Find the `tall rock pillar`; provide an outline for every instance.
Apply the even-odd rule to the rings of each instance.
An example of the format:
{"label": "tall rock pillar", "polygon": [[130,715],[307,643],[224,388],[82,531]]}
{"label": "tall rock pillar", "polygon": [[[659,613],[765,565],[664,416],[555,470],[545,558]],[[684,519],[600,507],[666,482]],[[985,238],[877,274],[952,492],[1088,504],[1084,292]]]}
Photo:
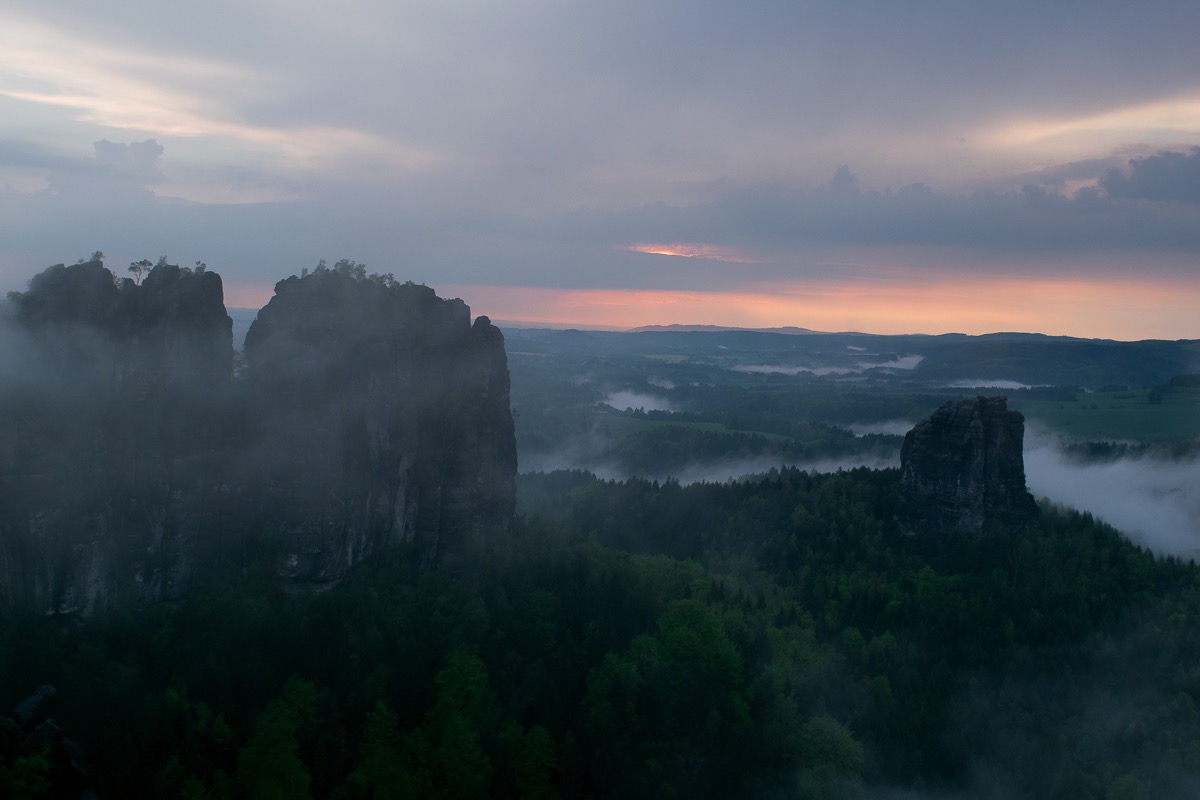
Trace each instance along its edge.
{"label": "tall rock pillar", "polygon": [[1037,504],[1026,488],[1023,460],[1024,417],[1018,412],[1007,410],[1006,397],[976,397],[947,403],[907,433],[901,451],[901,485],[895,515],[902,529],[911,534],[927,531],[978,533],[983,530],[985,520],[992,519],[1009,526],[1023,526],[1036,518]]}

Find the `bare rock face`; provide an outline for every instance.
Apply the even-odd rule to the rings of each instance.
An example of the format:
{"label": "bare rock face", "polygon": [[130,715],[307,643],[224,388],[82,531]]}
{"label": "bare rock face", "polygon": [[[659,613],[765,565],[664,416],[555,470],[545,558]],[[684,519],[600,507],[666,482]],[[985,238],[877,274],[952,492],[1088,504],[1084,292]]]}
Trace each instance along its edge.
{"label": "bare rock face", "polygon": [[367,275],[353,263],[284,280],[247,334],[245,373],[234,380],[231,322],[223,304],[221,279],[213,273],[160,263],[139,282],[117,279],[98,262],[49,268],[0,308],[0,545],[0,604],[33,608],[48,614],[87,614],[121,592],[151,599],[180,599],[216,565],[272,561],[280,578],[298,588],[327,586],[370,555],[404,545],[424,568],[468,562],[488,540],[509,533],[515,517],[516,450],[503,336],[484,316],[472,321],[465,303],[438,298],[430,288]]}
{"label": "bare rock face", "polygon": [[986,520],[995,520],[1007,526],[1024,526],[1037,517],[1037,504],[1027,490],[1023,462],[1024,417],[1018,412],[1007,410],[1005,397],[979,397],[945,404],[907,433],[901,451],[901,485],[895,515],[902,529],[911,534],[929,531],[980,533]]}
{"label": "bare rock face", "polygon": [[470,323],[470,309],[460,300],[443,300],[427,287],[356,275],[352,269],[326,269],[280,282],[247,335],[246,350],[250,389],[263,416],[255,476],[247,476],[262,504],[264,527],[282,542],[278,571],[292,582],[320,584],[340,578],[355,562],[400,543],[413,545],[423,566],[453,563],[492,537],[509,533],[515,516],[516,451],[503,337],[485,316]]}
{"label": "bare rock face", "polygon": [[183,594],[191,574],[195,538],[209,526],[220,481],[214,473],[223,457],[218,428],[220,404],[232,383],[232,323],[224,308],[222,283],[218,275],[161,263],[140,282],[118,280],[98,262],[52,267],[32,279],[28,291],[10,295],[5,317],[0,421],[0,596],[50,614],[83,611],[125,587],[156,597],[173,598]]}

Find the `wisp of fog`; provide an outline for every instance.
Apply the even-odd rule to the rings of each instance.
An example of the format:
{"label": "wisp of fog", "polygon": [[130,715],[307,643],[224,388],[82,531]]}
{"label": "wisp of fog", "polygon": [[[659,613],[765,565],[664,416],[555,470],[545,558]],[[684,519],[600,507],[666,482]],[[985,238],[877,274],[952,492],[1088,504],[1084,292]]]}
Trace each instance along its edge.
{"label": "wisp of fog", "polygon": [[603,402],[612,407],[621,410],[629,408],[647,411],[668,411],[673,410],[670,402],[665,398],[647,393],[628,390],[611,392],[604,397]]}

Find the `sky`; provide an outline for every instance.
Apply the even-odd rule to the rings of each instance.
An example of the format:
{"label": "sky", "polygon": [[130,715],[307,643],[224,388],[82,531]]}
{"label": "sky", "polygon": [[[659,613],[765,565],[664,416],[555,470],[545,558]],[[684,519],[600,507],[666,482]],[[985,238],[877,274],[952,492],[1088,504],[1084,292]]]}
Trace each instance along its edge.
{"label": "sky", "polygon": [[1025,331],[1117,339],[1200,338],[1200,9],[1194,1],[969,4],[953,0],[803,2],[480,0],[235,0],[192,3],[0,0],[0,291],[21,290],[40,269],[102,251],[115,273],[142,259],[206,264],[224,277],[228,306],[261,307],[276,281],[326,260],[349,259],[467,300],[475,313],[501,320],[619,327],[679,323],[894,333]]}

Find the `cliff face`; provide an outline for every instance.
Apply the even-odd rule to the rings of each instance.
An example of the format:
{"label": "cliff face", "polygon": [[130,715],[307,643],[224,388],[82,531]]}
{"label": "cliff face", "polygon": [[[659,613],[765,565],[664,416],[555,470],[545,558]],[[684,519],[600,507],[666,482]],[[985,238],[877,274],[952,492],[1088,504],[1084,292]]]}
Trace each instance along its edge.
{"label": "cliff face", "polygon": [[509,532],[514,517],[516,457],[503,336],[482,316],[472,325],[466,304],[437,298],[431,289],[334,269],[282,281],[248,334],[245,379],[234,383],[231,321],[225,311],[218,275],[160,264],[140,284],[117,280],[97,262],[50,269],[33,279],[27,292],[11,295],[3,323],[9,347],[0,363],[0,598],[50,613],[85,612],[117,592],[134,589],[149,597],[175,599],[213,562],[273,556],[281,578],[306,585],[333,581],[370,554],[401,543],[412,546],[423,566],[455,563],[491,537]]}
{"label": "cliff face", "polygon": [[896,519],[906,532],[939,531],[981,533],[986,519],[994,519],[1006,525],[1026,525],[1036,518],[1037,505],[1026,488],[1023,460],[1024,417],[1018,412],[1008,410],[1004,397],[975,397],[945,404],[907,433],[901,451],[901,486],[896,508]]}
{"label": "cliff face", "polygon": [[117,282],[98,262],[50,268],[32,280],[28,292],[11,295],[5,327],[9,346],[0,406],[0,570],[9,599],[53,613],[84,610],[122,588],[135,586],[155,596],[178,597],[186,588],[194,539],[209,525],[219,484],[214,473],[222,457],[217,428],[219,401],[229,392],[232,370],[231,322],[224,309],[220,277],[164,264],[154,269],[140,286],[129,280]]}
{"label": "cliff face", "polygon": [[263,414],[255,461],[263,465],[248,481],[263,504],[263,525],[284,544],[278,560],[281,574],[296,582],[332,581],[367,556],[401,542],[413,544],[424,566],[457,561],[469,545],[509,531],[515,514],[516,453],[503,336],[482,316],[471,326],[469,308],[459,300],[442,300],[428,287],[361,278],[339,270],[321,270],[305,277],[282,281],[248,333],[246,344],[249,388]]}

